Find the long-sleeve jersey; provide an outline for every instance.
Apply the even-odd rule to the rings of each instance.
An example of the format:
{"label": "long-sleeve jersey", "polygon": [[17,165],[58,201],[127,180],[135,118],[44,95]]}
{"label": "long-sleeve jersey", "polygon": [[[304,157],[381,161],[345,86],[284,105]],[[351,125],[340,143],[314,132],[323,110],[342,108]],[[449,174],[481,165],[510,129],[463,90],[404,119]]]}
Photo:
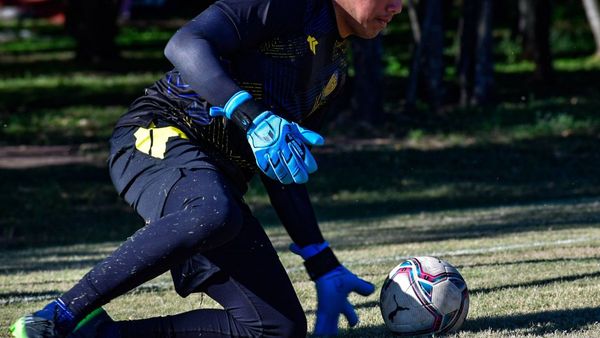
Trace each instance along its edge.
{"label": "long-sleeve jersey", "polygon": [[208,115],[209,106],[223,106],[232,95],[242,89],[250,92],[255,100],[268,110],[310,129],[320,129],[323,118],[324,107],[338,92],[345,80],[347,65],[345,58],[345,43],[338,33],[333,6],[330,1],[316,0],[219,0],[176,33],[167,46],[166,55],[175,68],[146,90],[146,95],[138,99],[127,114],[120,120],[119,125],[147,126],[152,122],[165,121],[178,127],[191,139],[199,143],[216,160],[231,164],[248,180],[257,169],[254,158],[242,129],[223,117],[213,118]]}

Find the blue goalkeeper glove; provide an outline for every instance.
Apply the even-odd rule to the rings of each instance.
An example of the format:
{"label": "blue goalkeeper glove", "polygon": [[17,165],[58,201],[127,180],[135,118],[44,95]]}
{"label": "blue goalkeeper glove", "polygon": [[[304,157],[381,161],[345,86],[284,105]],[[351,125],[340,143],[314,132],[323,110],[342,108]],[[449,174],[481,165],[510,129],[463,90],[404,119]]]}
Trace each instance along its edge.
{"label": "blue goalkeeper glove", "polygon": [[266,110],[253,121],[254,127],[247,132],[247,139],[253,151],[259,168],[269,177],[285,184],[296,183],[306,183],[309,175],[317,170],[316,162],[306,145],[322,145],[324,141],[323,137],[312,131],[304,129],[295,123],[291,123],[284,119]]}
{"label": "blue goalkeeper glove", "polygon": [[[300,184],[308,182],[308,175],[316,171],[317,167],[316,161],[308,149],[307,145],[313,146],[322,145],[324,141],[323,137],[317,133],[303,128],[276,115],[269,111],[264,111],[253,119],[246,130],[247,139],[254,154],[258,166],[267,176],[284,184],[296,183]],[[235,118],[236,109],[245,102],[251,99],[251,95],[242,90],[234,95],[223,108],[211,107],[210,116],[224,116],[230,119]]]}
{"label": "blue goalkeeper glove", "polygon": [[318,302],[314,334],[319,335],[337,335],[339,318],[340,314],[344,314],[350,326],[355,326],[358,322],[358,317],[352,305],[348,300],[348,296],[350,292],[356,292],[363,296],[367,296],[374,292],[375,288],[373,284],[359,278],[338,262],[333,253],[329,247],[327,241],[323,243],[310,245],[302,248],[295,244],[291,244],[290,249],[292,252],[301,256],[305,259],[305,265],[311,277],[315,282]]}

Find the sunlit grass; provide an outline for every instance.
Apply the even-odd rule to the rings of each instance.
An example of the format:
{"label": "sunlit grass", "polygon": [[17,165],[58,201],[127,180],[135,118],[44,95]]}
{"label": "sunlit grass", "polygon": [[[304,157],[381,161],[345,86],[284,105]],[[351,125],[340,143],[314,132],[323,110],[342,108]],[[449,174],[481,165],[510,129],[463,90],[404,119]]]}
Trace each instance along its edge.
{"label": "sunlit grass", "polygon": [[150,73],[110,74],[106,74],[91,72],[81,72],[79,73],[60,75],[40,75],[8,78],[0,79],[0,90],[4,93],[11,91],[17,92],[27,89],[54,89],[58,87],[84,86],[93,88],[123,86],[139,86],[145,84],[151,83],[161,76],[157,73]]}
{"label": "sunlit grass", "polygon": [[[90,139],[94,132],[100,138],[110,134],[112,125],[108,120],[118,117],[125,109],[126,105],[143,92],[143,88],[148,86],[160,77],[159,73],[108,75],[77,73],[70,76],[35,76],[0,80],[0,95],[5,97],[0,107],[4,107],[5,113],[0,112],[0,133],[9,136],[9,140],[17,140],[20,133],[36,134],[42,136],[37,140],[51,140],[53,135],[64,134],[74,141]],[[595,98],[588,99],[584,97],[536,99],[527,97],[523,102],[502,102],[498,107],[474,111],[456,111],[449,121],[445,129],[443,124],[436,124],[436,128],[444,128],[431,130],[426,126],[410,130],[406,139],[415,144],[431,144],[432,139],[448,146],[495,142],[499,139],[506,142],[543,137],[566,136],[581,134],[592,135],[600,130],[600,116],[591,112],[600,105]],[[108,107],[86,105],[86,101],[114,97],[113,104]],[[51,106],[58,106],[62,108],[44,108],[44,101]],[[36,143],[36,138],[32,138],[28,143]],[[119,115],[114,112],[120,110]]]}
{"label": "sunlit grass", "polygon": [[[378,305],[379,290],[389,270],[408,256],[438,255],[459,268],[471,291],[469,317],[457,337],[487,337],[539,335],[553,337],[592,337],[600,334],[597,318],[600,301],[600,264],[600,229],[593,213],[599,202],[596,198],[513,206],[402,214],[364,220],[332,221],[322,223],[323,230],[341,261],[353,271],[377,286],[377,291],[369,297],[351,296],[361,320],[357,328],[348,328],[344,318],[340,323],[342,337],[392,337],[383,324]],[[95,245],[80,245],[21,250],[5,252],[0,260],[0,292],[3,296],[0,306],[0,337],[7,337],[8,324],[22,314],[39,308],[75,283],[93,264],[112,251],[118,243],[109,242]],[[125,320],[172,314],[202,308],[220,308],[213,300],[199,294],[182,299],[175,294],[169,275],[165,274],[108,304],[105,309],[116,319]],[[289,239],[280,226],[267,230],[289,274],[307,315],[310,331],[314,325],[316,302],[313,283],[308,280],[300,259],[286,249]],[[491,223],[495,224],[496,231],[482,236],[475,235],[480,227]],[[588,223],[580,223],[586,214],[592,216]],[[531,220],[526,215],[536,215]]]}
{"label": "sunlit grass", "polygon": [[[31,26],[26,25],[22,27],[12,26],[9,28],[5,28],[4,32],[12,32],[16,35],[28,34],[26,38],[17,38],[0,44],[0,53],[18,54],[35,53],[50,53],[58,51],[72,50],[76,47],[76,42],[61,26]],[[126,26],[121,28],[116,40],[117,45],[122,49],[138,48],[146,46],[159,46],[165,44],[175,31],[172,27],[168,29],[157,27],[140,27]]]}
{"label": "sunlit grass", "polygon": [[14,114],[4,120],[0,130],[0,134],[14,142],[27,143],[39,143],[64,142],[83,139],[94,140],[108,140],[116,121],[126,110],[127,106],[109,106],[105,107],[95,106],[71,106],[60,109],[44,109],[36,112],[33,116]]}
{"label": "sunlit grass", "polygon": [[73,39],[65,36],[47,36],[45,37],[38,37],[21,41],[23,40],[12,41],[6,42],[0,45],[0,51],[7,53],[29,53],[33,52],[38,53],[42,53],[45,51],[71,50],[75,47],[75,43]]}
{"label": "sunlit grass", "polygon": [[[554,66],[557,71],[579,71],[600,70],[600,62],[598,62],[596,58],[589,56],[584,57],[566,58],[559,58],[554,60]],[[503,73],[516,73],[533,72],[535,68],[535,64],[531,61],[524,60],[520,61],[516,61],[511,63],[497,63],[495,66],[495,71]]]}

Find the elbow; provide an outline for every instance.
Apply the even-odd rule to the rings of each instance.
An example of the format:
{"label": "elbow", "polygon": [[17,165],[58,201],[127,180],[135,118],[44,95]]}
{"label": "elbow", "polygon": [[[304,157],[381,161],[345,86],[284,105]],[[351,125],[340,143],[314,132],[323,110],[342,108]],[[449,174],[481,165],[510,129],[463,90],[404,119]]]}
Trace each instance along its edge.
{"label": "elbow", "polygon": [[164,50],[164,56],[175,66],[176,66],[179,55],[184,49],[182,47],[184,44],[183,40],[181,36],[180,31],[178,31],[170,38]]}

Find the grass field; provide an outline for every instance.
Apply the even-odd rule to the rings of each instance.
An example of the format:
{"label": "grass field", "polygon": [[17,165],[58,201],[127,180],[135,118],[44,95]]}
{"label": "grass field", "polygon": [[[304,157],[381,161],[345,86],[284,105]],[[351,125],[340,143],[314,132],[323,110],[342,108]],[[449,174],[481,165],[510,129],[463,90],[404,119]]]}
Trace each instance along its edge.
{"label": "grass field", "polygon": [[[364,131],[343,119],[332,119],[326,130],[327,146],[315,151],[320,170],[310,178],[309,189],[324,232],[342,261],[352,270],[380,287],[388,272],[405,257],[435,254],[459,267],[471,291],[471,310],[459,337],[600,337],[600,152],[600,86],[600,61],[585,57],[593,44],[573,53],[572,46],[563,46],[555,62],[557,82],[550,86],[536,86],[528,81],[533,64],[501,56],[514,53],[506,40],[499,45],[497,69],[497,105],[480,109],[451,109],[439,115],[424,112],[418,121],[408,122],[400,117],[407,75],[409,33],[405,26],[403,36],[386,35],[386,124],[361,140]],[[116,119],[137,95],[169,68],[160,50],[174,28],[129,28],[118,38],[124,57],[110,69],[90,69],[72,62],[73,41],[57,28],[42,26],[36,36],[0,45],[0,337],[8,337],[8,325],[20,315],[38,308],[64,291],[143,223],[114,192],[105,164],[107,140]],[[217,304],[199,294],[179,299],[165,274],[105,306],[116,320],[169,314]],[[271,236],[304,306],[311,326],[314,321],[315,295],[299,259],[286,250],[289,241],[260,186],[253,181],[246,199]],[[343,320],[343,337],[389,337],[378,311],[378,291],[368,298],[352,297],[362,320],[357,328],[348,329]],[[78,161],[60,164],[15,165],[22,157],[21,145],[51,146],[37,151],[50,157],[61,151]],[[450,93],[457,85],[449,79]],[[348,114],[347,104],[339,114]]]}
{"label": "grass field", "polygon": [[[596,152],[596,137],[580,135],[576,137],[539,138],[503,143],[456,144],[443,138],[435,140],[428,137],[396,143],[379,141],[349,143],[344,146],[330,146],[316,153],[321,168],[308,184],[324,233],[344,263],[355,272],[380,287],[387,273],[405,257],[421,255],[436,255],[456,265],[465,277],[471,292],[471,311],[459,337],[504,337],[509,336],[600,337],[600,179],[596,173],[600,158]],[[0,261],[0,336],[6,337],[9,323],[24,313],[38,308],[70,287],[92,266],[115,248],[121,240],[142,224],[114,193],[99,155],[99,160],[63,166],[0,170],[3,212],[3,218],[12,230],[6,234],[9,249],[2,250]],[[163,275],[107,305],[108,310],[117,320],[170,314],[200,307],[217,306],[209,299],[196,294],[183,300],[174,292],[168,276]],[[292,279],[312,325],[314,319],[315,295],[299,259],[286,250],[290,240],[278,223],[261,188],[253,181],[247,199],[268,231]],[[341,331],[347,337],[389,337],[378,309],[378,292],[367,298],[353,297],[362,321],[357,328]],[[10,193],[18,181],[18,194]],[[37,242],[42,248],[31,248]],[[339,145],[342,140],[330,140]]]}
{"label": "grass field", "polygon": [[[458,337],[538,336],[567,337],[596,337],[600,335],[600,198],[586,198],[506,206],[400,214],[356,220],[330,221],[322,224],[324,232],[345,264],[352,270],[380,287],[388,271],[404,258],[417,255],[435,255],[450,261],[460,269],[470,288],[471,306],[468,318]],[[96,244],[59,246],[4,252],[0,261],[0,321],[2,336],[7,336],[7,328],[12,319],[38,308],[73,284],[96,262],[116,247],[116,241]],[[108,312],[117,319],[128,319],[170,314],[200,307],[217,306],[209,299],[196,294],[183,300],[176,295],[167,275],[163,275],[107,305]],[[284,249],[289,241],[281,229],[272,227],[268,230],[292,279],[311,323],[314,319],[315,299],[312,282],[308,281],[299,259]],[[349,329],[343,324],[343,335],[350,337],[389,337],[378,309],[378,290],[375,294],[366,298],[353,296],[361,321],[357,328]]]}

